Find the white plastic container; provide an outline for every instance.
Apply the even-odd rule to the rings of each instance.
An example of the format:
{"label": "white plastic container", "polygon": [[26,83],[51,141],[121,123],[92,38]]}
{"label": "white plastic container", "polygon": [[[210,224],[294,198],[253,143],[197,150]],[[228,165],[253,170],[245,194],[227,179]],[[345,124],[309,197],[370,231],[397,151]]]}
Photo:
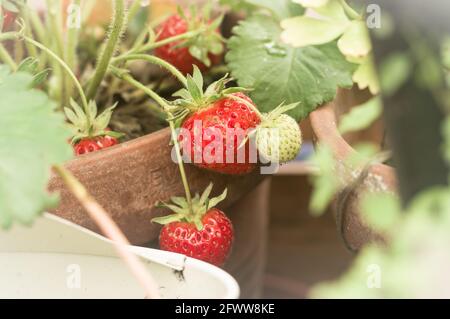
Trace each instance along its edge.
{"label": "white plastic container", "polygon": [[[117,256],[112,244],[105,238],[65,220],[46,214],[30,228],[17,226],[8,231],[0,231],[0,298],[24,298],[28,299],[41,298],[56,298],[60,299],[75,298],[107,298],[144,298],[143,290],[124,264]],[[160,293],[163,298],[192,299],[204,298],[221,299],[237,299],[239,295],[239,287],[235,280],[223,270],[206,263],[180,255],[157,250],[138,247],[129,247],[133,252],[140,256],[160,287]]]}

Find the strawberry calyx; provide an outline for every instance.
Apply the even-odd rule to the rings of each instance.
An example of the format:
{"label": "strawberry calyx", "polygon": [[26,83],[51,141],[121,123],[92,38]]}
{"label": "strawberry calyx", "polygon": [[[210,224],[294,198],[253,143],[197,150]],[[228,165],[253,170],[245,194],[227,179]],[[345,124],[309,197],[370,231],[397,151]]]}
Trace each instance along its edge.
{"label": "strawberry calyx", "polygon": [[209,85],[205,91],[204,88],[204,81],[203,76],[199,68],[194,65],[193,75],[187,75],[186,87],[174,93],[173,96],[179,98],[172,103],[178,108],[178,113],[182,113],[186,116],[192,113],[208,107],[215,103],[217,101],[235,93],[248,91],[247,89],[240,87],[236,87],[226,88],[226,85],[232,80],[227,74],[217,81]]}
{"label": "strawberry calyx", "polygon": [[178,5],[178,14],[186,23],[188,27],[188,32],[194,31],[200,31],[190,38],[179,43],[174,47],[186,47],[189,49],[189,53],[195,58],[203,63],[209,68],[212,64],[210,54],[217,56],[222,54],[224,51],[224,39],[218,31],[217,31],[222,23],[224,17],[223,14],[213,20],[211,18],[211,6],[209,2],[200,13],[196,6],[191,6],[189,11],[187,13]]}
{"label": "strawberry calyx", "polygon": [[203,230],[203,226],[202,219],[205,214],[225,199],[227,195],[227,188],[220,196],[209,199],[209,197],[213,188],[213,184],[211,183],[200,196],[198,193],[192,198],[192,207],[189,207],[188,201],[183,197],[172,197],[171,200],[172,203],[158,202],[157,207],[170,209],[174,214],[163,217],[155,218],[151,222],[163,225],[167,225],[176,222],[184,222],[195,225],[199,231]]}
{"label": "strawberry calyx", "polygon": [[262,114],[262,119],[261,124],[257,127],[260,128],[274,128],[276,125],[276,120],[282,115],[297,107],[300,103],[295,103],[287,105],[284,105],[284,102],[277,107],[273,110],[271,112]]}
{"label": "strawberry calyx", "polygon": [[65,107],[64,110],[66,116],[69,121],[74,134],[71,142],[74,145],[85,139],[95,139],[95,138],[107,136],[115,138],[119,138],[123,136],[123,134],[109,130],[108,127],[113,111],[117,105],[117,103],[112,106],[107,108],[98,116],[98,109],[95,101],[91,100],[88,104],[88,112],[85,112],[75,101],[71,99],[70,104],[72,108]]}

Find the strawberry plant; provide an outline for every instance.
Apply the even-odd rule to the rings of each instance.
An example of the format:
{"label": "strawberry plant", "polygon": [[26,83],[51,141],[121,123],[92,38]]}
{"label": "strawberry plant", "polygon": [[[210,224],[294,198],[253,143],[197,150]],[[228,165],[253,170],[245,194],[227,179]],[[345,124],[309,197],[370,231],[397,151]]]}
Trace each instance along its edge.
{"label": "strawberry plant", "polygon": [[[212,13],[211,7],[183,9],[160,21],[147,21],[147,15],[141,15],[141,1],[112,0],[112,20],[108,28],[93,24],[89,20],[93,2],[47,0],[47,12],[32,11],[24,1],[0,0],[0,97],[0,153],[0,225],[6,229],[16,222],[31,224],[39,214],[58,205],[57,196],[46,191],[51,172],[59,176],[104,233],[118,243],[117,248],[151,296],[152,289],[137,261],[130,257],[124,248],[128,242],[109,218],[106,211],[89,195],[84,187],[62,164],[76,155],[86,159],[93,152],[105,152],[123,142],[169,127],[171,135],[167,142],[173,145],[184,195],[170,194],[171,203],[160,202],[166,215],[152,220],[162,226],[159,236],[160,248],[223,266],[230,254],[234,238],[233,224],[219,205],[227,195],[226,189],[217,197],[212,196],[212,184],[201,194],[193,195],[184,164],[195,164],[210,179],[214,174],[243,175],[252,173],[264,162],[285,163],[295,159],[302,147],[302,134],[298,123],[320,106],[333,100],[339,88],[351,88],[356,84],[360,90],[367,90],[376,97],[346,114],[338,125],[342,134],[365,128],[381,115],[382,105],[378,92],[382,89],[388,97],[392,95],[413,75],[412,56],[400,52],[392,56],[381,69],[397,71],[395,76],[380,72],[380,82],[374,68],[371,44],[363,15],[343,0],[241,0],[221,0],[222,5],[246,15],[233,30],[230,40],[220,34],[224,15]],[[373,223],[393,235],[396,224],[406,225],[405,231],[398,234],[400,240],[410,237],[413,231],[437,226],[430,218],[401,218],[401,211],[429,211],[434,204],[447,208],[447,187],[405,210],[392,198],[371,199],[366,210],[369,215],[375,215],[375,208],[388,208],[390,215]],[[323,211],[334,194],[345,187],[335,174],[331,149],[320,146],[312,159],[322,174],[313,180],[316,188],[310,208],[317,213]],[[441,47],[445,70],[442,78],[436,65],[420,44],[415,48],[422,62],[416,65],[424,87],[441,78],[449,83],[448,41]],[[353,166],[370,165],[378,149],[364,145],[358,151],[368,156]],[[439,91],[434,98],[445,101],[449,93]],[[450,123],[447,119],[442,131],[448,136]],[[239,131],[240,135],[228,136],[229,130]],[[317,290],[319,295],[328,293],[326,288]],[[442,227],[439,232],[444,238],[446,228]],[[446,139],[446,157],[450,154]],[[253,157],[256,146],[259,158]]]}
{"label": "strawberry plant", "polygon": [[353,63],[347,61],[343,54],[339,50],[336,41],[319,45],[313,45],[296,48],[282,40],[283,28],[279,25],[288,18],[298,16],[304,9],[298,4],[287,1],[247,1],[260,8],[233,30],[235,35],[228,41],[229,51],[226,58],[232,74],[241,86],[252,88],[250,96],[262,111],[269,112],[281,103],[298,103],[297,107],[288,113],[297,120],[304,119],[315,108],[335,98],[337,87],[349,87],[353,86],[352,75],[356,67]]}
{"label": "strawberry plant", "polygon": [[4,64],[0,68],[0,94],[2,98],[0,102],[1,123],[2,131],[0,142],[2,177],[0,181],[1,186],[0,225],[4,228],[9,228],[16,222],[31,224],[36,216],[45,210],[57,204],[57,198],[47,193],[46,188],[52,165],[59,164],[71,158],[71,151],[69,145],[64,141],[70,137],[70,131],[64,124],[64,118],[62,114],[55,113],[56,104],[50,101],[45,94],[32,88],[33,79],[32,75],[21,71],[12,73]]}
{"label": "strawberry plant", "polygon": [[210,8],[205,6],[206,10],[198,15],[197,10],[193,9],[192,12],[185,14],[183,10],[179,10],[179,14],[169,17],[156,28],[157,41],[162,41],[190,32],[204,28],[205,32],[199,34],[189,39],[169,43],[155,49],[155,55],[164,60],[170,63],[183,73],[192,73],[193,69],[193,65],[197,65],[203,72],[212,66],[219,63],[224,49],[221,36],[218,29],[222,21],[222,17],[218,17],[214,21],[210,21]]}
{"label": "strawberry plant", "polygon": [[197,194],[192,200],[190,204],[185,198],[175,197],[171,199],[173,204],[160,203],[161,207],[166,207],[172,210],[175,214],[164,217],[154,219],[153,222],[164,225],[159,237],[161,249],[179,253],[220,266],[224,264],[230,253],[234,236],[232,223],[224,213],[214,207],[226,198],[226,191],[218,197],[209,199],[213,186],[211,183],[201,196]]}

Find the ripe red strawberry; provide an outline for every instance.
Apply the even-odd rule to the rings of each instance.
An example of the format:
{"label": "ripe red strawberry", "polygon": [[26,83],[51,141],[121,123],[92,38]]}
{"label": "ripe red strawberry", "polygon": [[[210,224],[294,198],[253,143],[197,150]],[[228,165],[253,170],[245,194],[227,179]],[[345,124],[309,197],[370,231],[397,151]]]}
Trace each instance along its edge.
{"label": "ripe red strawberry", "polygon": [[115,105],[106,109],[103,113],[97,116],[97,107],[94,101],[89,102],[89,114],[87,115],[83,109],[75,102],[71,101],[72,108],[64,108],[67,119],[71,122],[71,126],[74,132],[74,136],[71,142],[73,145],[75,153],[77,156],[93,152],[107,148],[118,144],[118,138],[122,136],[122,134],[109,130],[107,126],[108,126]]}
{"label": "ripe red strawberry", "polygon": [[118,144],[118,140],[116,138],[109,136],[99,136],[101,137],[83,139],[74,145],[75,154],[78,156],[89,153],[104,149]]}
{"label": "ripe red strawberry", "polygon": [[[250,173],[256,167],[256,163],[250,163],[250,146],[248,142],[243,149],[245,152],[245,159],[239,163],[238,152],[241,143],[247,136],[247,134],[243,135],[240,141],[237,135],[231,139],[227,139],[227,129],[241,129],[248,132],[248,131],[256,128],[260,122],[258,115],[244,103],[228,97],[225,97],[217,101],[210,106],[195,113],[185,120],[181,127],[189,131],[191,138],[190,154],[188,155],[192,162],[199,167],[225,174],[237,175]],[[207,159],[209,154],[206,150],[209,144],[217,142],[216,140],[211,140],[208,136],[208,132],[212,129],[216,129],[222,137],[221,143],[224,147],[220,161],[212,161]],[[242,93],[234,93],[233,96],[241,98],[252,104],[252,100]],[[201,162],[197,163],[195,160],[195,152],[198,152]],[[201,124],[201,130],[196,131],[195,126],[196,121]],[[232,161],[227,160],[227,154],[233,152]],[[196,134],[200,135],[200,138],[195,138]],[[211,156],[215,156],[213,149]]]}
{"label": "ripe red strawberry", "polygon": [[231,222],[223,212],[217,209],[212,209],[206,213],[202,219],[203,226],[203,230],[198,230],[194,224],[183,222],[175,222],[164,226],[160,234],[160,248],[164,250],[179,253],[197,259],[205,261],[217,266],[222,266],[225,262],[230,252],[233,240],[233,227]]}
{"label": "ripe red strawberry", "polygon": [[223,49],[222,38],[218,30],[220,24],[222,19],[209,22],[209,18],[205,18],[193,16],[189,18],[177,14],[171,16],[156,28],[156,32],[158,35],[157,41],[163,40],[202,28],[207,28],[204,32],[187,40],[175,41],[155,49],[155,55],[164,60],[172,64],[184,74],[192,73],[193,69],[193,65],[197,65],[202,71],[206,71],[211,66],[219,63],[222,57]]}
{"label": "ripe red strawberry", "polygon": [[256,158],[250,158],[250,144],[248,140],[249,135],[261,122],[261,118],[255,106],[249,97],[240,92],[241,88],[234,88],[224,89],[225,85],[229,80],[225,77],[213,84],[203,93],[203,81],[199,69],[195,68],[193,77],[189,75],[187,84],[188,88],[177,92],[176,96],[183,97],[175,102],[188,110],[189,114],[180,127],[185,130],[179,135],[184,157],[199,167],[224,174],[236,175],[247,174],[256,168]]}
{"label": "ripe red strawberry", "polygon": [[189,212],[189,208],[186,199],[177,197],[171,200],[179,206],[166,204],[162,205],[173,210],[176,214],[160,218],[154,219],[153,222],[159,223],[165,225],[161,230],[159,242],[162,250],[183,254],[187,256],[207,262],[217,266],[222,266],[227,259],[231,251],[234,233],[232,224],[228,217],[220,210],[212,208],[226,197],[226,190],[221,196],[207,200],[212,188],[212,183],[201,196],[197,195],[193,200],[193,212]]}

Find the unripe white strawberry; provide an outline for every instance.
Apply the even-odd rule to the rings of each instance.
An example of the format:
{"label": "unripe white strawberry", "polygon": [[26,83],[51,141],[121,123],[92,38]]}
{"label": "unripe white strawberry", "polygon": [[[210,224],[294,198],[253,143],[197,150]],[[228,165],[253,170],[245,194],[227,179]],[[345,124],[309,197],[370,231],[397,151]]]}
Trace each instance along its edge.
{"label": "unripe white strawberry", "polygon": [[258,127],[256,135],[256,144],[260,155],[270,162],[282,163],[286,163],[295,159],[301,149],[302,141],[302,134],[299,125],[293,118],[286,114],[280,114],[293,107],[294,106],[285,106],[276,109],[271,113],[267,114],[261,125]]}

